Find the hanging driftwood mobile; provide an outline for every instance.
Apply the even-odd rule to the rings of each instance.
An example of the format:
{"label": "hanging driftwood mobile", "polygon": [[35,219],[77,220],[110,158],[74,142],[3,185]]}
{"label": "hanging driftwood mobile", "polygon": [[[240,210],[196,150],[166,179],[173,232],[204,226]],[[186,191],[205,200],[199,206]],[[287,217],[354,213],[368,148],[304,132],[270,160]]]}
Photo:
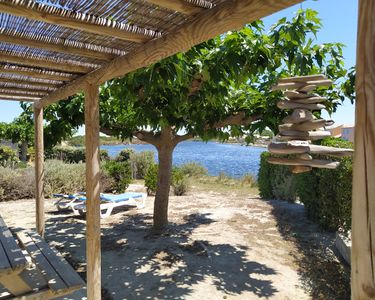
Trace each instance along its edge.
{"label": "hanging driftwood mobile", "polygon": [[354,150],[315,145],[310,142],[331,136],[330,131],[325,130],[325,126],[330,126],[335,123],[331,120],[317,119],[312,113],[312,111],[324,109],[325,105],[321,104],[327,99],[311,92],[319,86],[328,86],[333,83],[323,75],[314,75],[310,76],[306,76],[286,78],[280,79],[278,83],[272,90],[282,90],[284,94],[285,98],[277,103],[279,108],[292,110],[291,114],[283,119],[283,124],[279,126],[279,133],[273,142],[269,144],[268,148],[269,152],[276,154],[296,154],[295,158],[272,157],[268,159],[268,163],[291,166],[293,173],[309,172],[313,167],[335,169],[340,163],[336,161],[313,159],[310,154],[320,154],[339,157],[352,155]]}

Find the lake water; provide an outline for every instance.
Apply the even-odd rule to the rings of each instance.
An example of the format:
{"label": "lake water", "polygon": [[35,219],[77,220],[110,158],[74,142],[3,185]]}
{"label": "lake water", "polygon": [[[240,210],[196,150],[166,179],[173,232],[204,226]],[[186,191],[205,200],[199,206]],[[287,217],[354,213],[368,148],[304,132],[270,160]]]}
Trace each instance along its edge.
{"label": "lake water", "polygon": [[[241,177],[247,173],[257,176],[260,159],[260,154],[266,150],[265,148],[248,146],[243,146],[236,144],[226,144],[214,142],[185,141],[177,145],[174,151],[173,158],[173,164],[177,166],[189,162],[196,162],[206,167],[210,175],[217,176],[221,171],[232,177]],[[146,151],[154,151],[155,155],[155,160],[157,161],[156,147],[148,144],[135,144],[133,145],[105,145],[101,146],[101,149],[106,149],[111,157],[116,156],[122,149],[127,148],[133,149],[137,152]]]}

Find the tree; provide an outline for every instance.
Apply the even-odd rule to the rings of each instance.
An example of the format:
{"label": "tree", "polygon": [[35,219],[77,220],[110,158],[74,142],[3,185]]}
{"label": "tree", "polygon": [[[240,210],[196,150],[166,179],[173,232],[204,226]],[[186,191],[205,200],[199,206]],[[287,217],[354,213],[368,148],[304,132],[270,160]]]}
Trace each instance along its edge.
{"label": "tree", "polygon": [[[184,53],[180,53],[145,68],[132,72],[123,78],[110,81],[102,85],[100,93],[101,131],[106,134],[126,138],[136,137],[155,146],[158,152],[159,162],[158,182],[154,208],[154,228],[161,229],[168,224],[168,205],[173,151],[177,144],[193,137],[198,136],[205,140],[216,138],[224,140],[232,136],[252,135],[256,131],[261,132],[269,127],[275,134],[278,125],[286,113],[277,108],[276,104],[280,96],[280,92],[271,92],[272,85],[276,83],[279,77],[323,73],[333,80],[341,79],[347,74],[343,66],[342,45],[338,43],[318,45],[313,41],[321,26],[317,13],[311,10],[300,10],[292,20],[280,19],[267,34],[261,21],[257,21],[236,32],[231,32],[201,44]],[[82,94],[64,101],[49,108],[53,113],[46,113],[46,117],[53,117],[50,122],[63,122],[73,127],[83,121]],[[339,87],[320,88],[318,92],[332,100],[346,98]],[[339,103],[335,101],[327,101],[328,110],[334,111]]]}
{"label": "tree", "polygon": [[23,161],[27,161],[27,150],[29,145],[32,145],[34,137],[34,131],[33,122],[30,116],[26,113],[22,113],[19,117],[15,118],[13,122],[9,123],[0,123],[0,139],[10,140],[13,143],[19,144],[20,148],[20,159]]}

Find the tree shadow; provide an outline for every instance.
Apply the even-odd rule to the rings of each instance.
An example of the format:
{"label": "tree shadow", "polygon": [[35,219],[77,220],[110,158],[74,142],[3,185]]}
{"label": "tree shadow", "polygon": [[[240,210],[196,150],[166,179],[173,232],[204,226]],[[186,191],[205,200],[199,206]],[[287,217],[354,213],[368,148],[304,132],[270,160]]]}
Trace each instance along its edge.
{"label": "tree shadow", "polygon": [[278,230],[284,239],[294,243],[296,250],[290,254],[294,259],[298,266],[298,272],[302,281],[304,288],[309,291],[313,299],[350,299],[350,267],[345,264],[340,258],[334,245],[335,239],[335,233],[324,231],[315,223],[307,219],[303,205],[276,200],[266,202],[272,206],[272,213],[275,217]]}
{"label": "tree shadow", "polygon": [[[213,298],[221,292],[230,295],[240,295],[245,292],[250,292],[259,297],[270,297],[277,292],[271,280],[266,277],[275,274],[275,270],[263,264],[247,260],[246,246],[235,246],[228,244],[213,244],[206,240],[193,240],[191,236],[193,231],[200,226],[207,226],[215,222],[208,214],[197,214],[186,215],[182,223],[171,223],[168,229],[162,234],[154,234],[152,230],[152,214],[136,214],[123,216],[124,220],[120,223],[112,223],[110,227],[102,228],[102,284],[106,291],[102,297],[106,299],[183,299],[193,292],[194,285],[203,284],[207,289],[207,297]],[[68,260],[85,276],[85,221],[72,218],[67,218],[54,215],[47,222],[46,239],[66,255]]]}

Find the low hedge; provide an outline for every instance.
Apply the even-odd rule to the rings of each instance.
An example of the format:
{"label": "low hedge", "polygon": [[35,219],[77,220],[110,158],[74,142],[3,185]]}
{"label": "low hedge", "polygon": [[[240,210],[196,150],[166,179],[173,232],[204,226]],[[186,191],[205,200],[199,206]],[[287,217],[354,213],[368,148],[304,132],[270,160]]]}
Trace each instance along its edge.
{"label": "low hedge", "polygon": [[[352,186],[352,157],[338,158],[334,158],[321,155],[313,155],[314,158],[321,159],[328,159],[340,161],[340,165],[335,169],[314,169],[310,172],[295,175],[291,173],[288,166],[274,165],[267,163],[267,158],[272,155],[268,152],[262,153],[260,168],[258,176],[258,184],[261,197],[267,199],[277,199],[291,201],[297,199],[305,205],[305,209],[308,217],[321,225],[324,229],[331,230],[336,230],[341,229],[345,231],[349,231],[351,227],[351,208]],[[344,140],[335,138],[327,138],[320,143],[323,145],[344,148],[353,148],[353,144]]]}
{"label": "low hedge", "polygon": [[[85,162],[85,148],[83,147],[61,146],[56,146],[52,149],[52,153],[47,156],[48,158],[60,160],[64,161],[66,163],[74,163]],[[109,160],[109,155],[107,150],[100,150],[100,158],[102,161],[107,160]]]}

